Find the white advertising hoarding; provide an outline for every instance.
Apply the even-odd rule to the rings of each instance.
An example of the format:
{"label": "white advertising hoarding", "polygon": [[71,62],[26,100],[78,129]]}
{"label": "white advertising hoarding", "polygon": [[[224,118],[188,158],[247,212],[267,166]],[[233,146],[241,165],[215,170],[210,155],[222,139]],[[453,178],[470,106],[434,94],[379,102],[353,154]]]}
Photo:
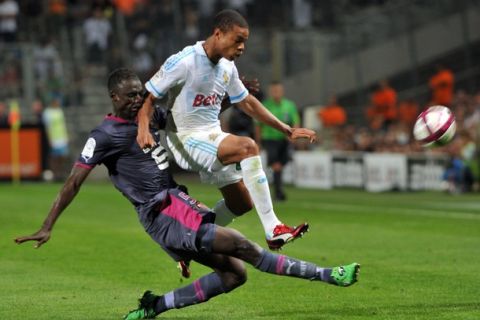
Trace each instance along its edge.
{"label": "white advertising hoarding", "polygon": [[372,192],[378,192],[392,190],[406,190],[408,186],[407,179],[407,157],[402,154],[387,154],[389,153],[382,154],[368,153],[364,155],[365,185],[365,190]]}
{"label": "white advertising hoarding", "polygon": [[332,155],[329,153],[299,151],[294,154],[294,185],[307,188],[332,189]]}

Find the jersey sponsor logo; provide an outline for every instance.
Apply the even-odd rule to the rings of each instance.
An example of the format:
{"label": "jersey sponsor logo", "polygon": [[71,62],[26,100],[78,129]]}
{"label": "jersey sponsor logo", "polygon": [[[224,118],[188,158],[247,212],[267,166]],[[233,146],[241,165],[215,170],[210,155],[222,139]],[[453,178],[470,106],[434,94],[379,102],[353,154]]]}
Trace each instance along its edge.
{"label": "jersey sponsor logo", "polygon": [[216,105],[218,100],[219,100],[219,96],[216,94],[214,94],[206,96],[202,94],[197,94],[194,99],[193,103],[193,107],[205,107],[212,106]]}
{"label": "jersey sponsor logo", "polygon": [[87,141],[81,153],[82,158],[87,162],[93,157],[94,152],[96,145],[96,140],[92,137],[90,137]]}

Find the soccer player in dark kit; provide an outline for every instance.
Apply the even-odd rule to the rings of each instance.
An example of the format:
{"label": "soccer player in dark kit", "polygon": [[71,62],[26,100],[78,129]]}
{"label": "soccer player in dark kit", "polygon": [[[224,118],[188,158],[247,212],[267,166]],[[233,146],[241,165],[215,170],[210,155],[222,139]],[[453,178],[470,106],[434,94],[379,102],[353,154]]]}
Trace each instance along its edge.
{"label": "soccer player in dark kit", "polygon": [[[96,165],[103,164],[107,167],[114,186],[132,203],[145,230],[175,261],[192,260],[212,268],[213,272],[197,279],[193,283],[161,295],[156,295],[149,291],[145,292],[137,309],[129,312],[123,319],[151,319],[170,309],[180,308],[207,301],[211,298],[220,294],[229,292],[246,282],[246,272],[243,260],[263,272],[325,282],[344,287],[354,284],[357,280],[359,267],[357,263],[331,268],[320,267],[315,264],[272,253],[247,239],[236,230],[219,226],[214,224],[215,214],[204,205],[187,195],[184,188],[178,186],[169,172],[166,151],[158,142],[154,148],[142,150],[136,142],[137,128],[136,115],[143,102],[143,86],[137,75],[128,69],[118,69],[111,74],[108,81],[108,88],[115,113],[106,116],[102,123],[91,132],[85,146],[60,192],[41,228],[34,234],[14,239],[19,244],[28,241],[36,241],[36,247],[40,247],[50,239],[52,229],[59,216],[75,197],[86,178]],[[165,124],[165,116],[160,109],[156,109],[152,119],[159,129]],[[153,134],[154,138],[158,141],[158,135]]]}

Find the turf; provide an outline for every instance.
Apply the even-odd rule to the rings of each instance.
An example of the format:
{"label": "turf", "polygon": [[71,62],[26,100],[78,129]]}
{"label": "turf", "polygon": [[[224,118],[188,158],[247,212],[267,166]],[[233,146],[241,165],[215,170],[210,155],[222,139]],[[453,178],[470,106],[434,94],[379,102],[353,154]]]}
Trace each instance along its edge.
{"label": "turf", "polygon": [[[314,282],[263,274],[248,266],[249,280],[243,287],[201,305],[170,311],[159,318],[166,319],[448,319],[480,319],[480,202],[477,195],[450,196],[442,193],[393,193],[371,194],[356,190],[319,191],[315,190],[288,189],[289,201],[276,204],[276,212],[286,223],[294,224],[307,219],[312,230],[302,239],[286,247],[282,253],[328,266],[356,261],[362,264],[360,282],[351,288],[340,288]],[[75,200],[59,220],[49,242],[37,251],[30,242],[19,246],[13,243],[13,237],[34,232],[41,224],[61,185],[25,184],[20,186],[0,185],[0,319],[120,319],[125,312],[135,307],[137,299],[146,288],[158,293],[165,292],[190,281],[181,282],[175,264],[143,231],[130,204],[109,184],[87,183]],[[259,221],[255,212],[236,220],[232,225],[250,238],[265,246]],[[211,187],[194,184],[190,186],[192,195],[212,206],[220,194]],[[193,277],[205,274],[208,270],[194,263]]]}

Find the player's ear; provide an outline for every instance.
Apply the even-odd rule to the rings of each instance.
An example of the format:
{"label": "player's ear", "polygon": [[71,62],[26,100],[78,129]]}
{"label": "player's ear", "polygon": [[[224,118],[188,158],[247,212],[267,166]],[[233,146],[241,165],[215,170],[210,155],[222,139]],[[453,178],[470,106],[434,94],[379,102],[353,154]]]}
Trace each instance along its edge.
{"label": "player's ear", "polygon": [[215,28],[213,32],[214,37],[218,39],[221,33],[222,33],[220,29],[221,28]]}

